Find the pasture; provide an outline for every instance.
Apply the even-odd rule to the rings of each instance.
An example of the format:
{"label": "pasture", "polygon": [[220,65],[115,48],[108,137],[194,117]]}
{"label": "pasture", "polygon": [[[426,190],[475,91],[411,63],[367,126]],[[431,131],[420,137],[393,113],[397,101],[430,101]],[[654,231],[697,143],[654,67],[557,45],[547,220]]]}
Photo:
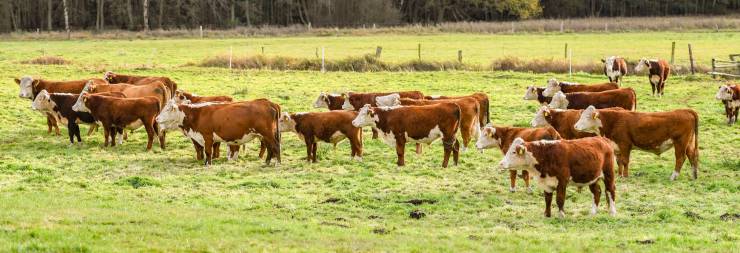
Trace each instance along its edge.
{"label": "pasture", "polygon": [[[617,178],[617,217],[609,217],[604,200],[597,216],[590,217],[591,193],[568,188],[565,219],[543,218],[544,203],[541,190],[508,192],[508,172],[494,168],[503,155],[496,148],[479,153],[472,148],[461,156],[459,165],[441,169],[442,144],[438,141],[417,156],[407,144],[406,167],[396,167],[394,149],[371,137],[370,130],[365,129],[364,162],[351,161],[346,140],[334,150],[329,144],[319,144],[319,163],[305,163],[305,145],[292,133],[283,133],[283,162],[279,167],[266,166],[256,157],[258,142],[251,143],[237,161],[226,161],[223,153],[208,169],[195,159],[192,144],[179,132],[168,134],[168,149],[145,152],[146,134],[139,129],[122,146],[104,148],[100,130],[89,138],[83,134],[83,145],[69,145],[64,126],[60,137],[46,134],[45,118],[30,109],[30,101],[18,98],[18,87],[11,78],[30,75],[59,81],[103,76],[105,70],[142,75],[170,76],[181,88],[202,95],[229,95],[240,100],[266,97],[290,112],[313,111],[311,105],[321,91],[367,91],[418,90],[428,94],[461,95],[481,91],[490,95],[492,123],[500,125],[528,126],[538,104],[522,100],[527,85],[543,86],[548,78],[588,83],[606,81],[606,76],[585,74],[557,75],[504,72],[382,72],[373,73],[269,71],[242,71],[182,66],[234,48],[235,53],[255,53],[265,44],[266,54],[313,57],[316,47],[326,46],[332,56],[371,53],[379,44],[389,59],[403,60],[416,58],[416,43],[423,43],[422,58],[454,59],[457,49],[466,49],[466,59],[483,65],[500,56],[563,57],[562,43],[571,43],[576,61],[595,61],[606,55],[670,57],[670,42],[692,43],[699,63],[707,64],[711,57],[740,52],[740,33],[630,33],[615,35],[590,34],[538,35],[462,35],[270,38],[213,40],[81,41],[0,41],[0,104],[0,244],[0,251],[43,252],[196,251],[200,252],[269,251],[388,251],[419,252],[442,251],[583,251],[587,252],[668,251],[738,252],[740,235],[737,224],[740,208],[740,126],[726,126],[722,104],[714,99],[718,84],[705,75],[669,77],[664,98],[651,97],[647,76],[629,74],[622,85],[637,90],[638,111],[661,111],[690,107],[700,114],[700,167],[698,180],[691,180],[688,162],[677,181],[668,181],[674,165],[673,149],[659,156],[644,151],[633,151],[630,178]],[[61,56],[73,63],[69,65],[32,65],[18,63],[44,54]],[[419,220],[408,217],[414,209],[427,214]],[[615,47],[603,45],[606,40],[618,41]],[[405,203],[413,200],[425,200],[421,205]],[[686,61],[684,52],[676,60]]]}

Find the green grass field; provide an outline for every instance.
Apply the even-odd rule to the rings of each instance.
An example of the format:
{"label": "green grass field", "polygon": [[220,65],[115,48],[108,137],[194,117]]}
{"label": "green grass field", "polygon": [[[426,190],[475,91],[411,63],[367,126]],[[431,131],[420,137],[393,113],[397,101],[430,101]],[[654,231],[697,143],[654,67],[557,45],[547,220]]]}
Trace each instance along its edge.
{"label": "green grass field", "polygon": [[[305,163],[305,145],[292,133],[283,134],[283,165],[267,168],[256,156],[258,142],[248,144],[249,150],[236,161],[227,162],[223,156],[206,169],[195,158],[191,142],[178,132],[168,135],[168,149],[145,152],[145,132],[137,131],[122,146],[102,148],[102,133],[83,138],[84,145],[70,146],[64,129],[61,137],[47,134],[44,117],[30,109],[30,101],[21,99],[12,78],[30,74],[48,79],[76,79],[101,76],[104,69],[144,75],[168,75],[178,82],[181,88],[203,95],[230,95],[238,99],[269,98],[290,112],[311,111],[311,104],[320,91],[345,91],[420,90],[427,94],[466,94],[482,90],[491,96],[492,121],[498,125],[527,126],[538,106],[534,102],[521,100],[526,86],[535,83],[543,86],[549,77],[580,82],[601,82],[606,77],[594,75],[540,75],[510,72],[342,73],[255,71],[232,72],[215,68],[180,67],[210,55],[226,53],[231,45],[236,52],[254,52],[264,45],[268,54],[313,57],[315,46],[329,46],[329,55],[370,53],[376,45],[384,45],[384,57],[399,60],[415,57],[416,43],[420,41],[440,59],[454,57],[458,48],[466,48],[466,59],[484,64],[497,56],[562,57],[562,44],[567,41],[577,48],[575,56],[584,61],[610,54],[669,57],[670,41],[692,42],[699,61],[740,51],[740,33],[669,33],[601,35],[597,34],[535,35],[463,35],[289,38],[233,40],[208,40],[0,42],[0,103],[6,106],[0,111],[0,243],[0,251],[23,252],[103,252],[144,251],[149,252],[362,251],[425,252],[494,251],[535,252],[662,252],[667,251],[740,252],[738,220],[719,218],[740,214],[740,126],[726,126],[723,107],[714,98],[718,84],[704,75],[670,77],[664,98],[651,97],[647,76],[628,76],[623,85],[637,89],[639,111],[660,111],[689,107],[700,112],[700,179],[690,181],[688,164],[677,181],[668,181],[674,165],[673,149],[660,156],[633,150],[630,177],[617,179],[617,217],[610,217],[604,204],[596,217],[590,217],[591,193],[569,188],[566,203],[566,219],[543,218],[544,202],[541,191],[508,193],[508,173],[494,168],[502,156],[499,150],[463,153],[460,165],[441,169],[442,146],[437,141],[420,156],[407,152],[407,167],[396,167],[394,148],[366,137],[364,162],[351,162],[348,142],[341,143],[335,151],[329,144],[319,144],[319,164]],[[19,64],[23,60],[38,57],[44,52],[73,60],[73,65],[51,66]],[[437,203],[416,206],[400,202],[412,199],[432,199]],[[153,47],[157,49],[154,69],[134,69],[150,62]],[[422,220],[411,219],[408,214],[417,208],[427,214]],[[624,43],[612,48],[599,42],[613,38]]]}

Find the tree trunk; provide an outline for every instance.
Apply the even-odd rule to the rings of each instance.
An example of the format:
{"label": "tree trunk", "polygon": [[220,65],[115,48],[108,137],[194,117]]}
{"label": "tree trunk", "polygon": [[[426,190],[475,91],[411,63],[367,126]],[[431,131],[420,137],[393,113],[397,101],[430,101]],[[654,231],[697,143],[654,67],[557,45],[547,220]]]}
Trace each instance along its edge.
{"label": "tree trunk", "polygon": [[149,29],[149,23],[148,18],[149,20],[148,13],[148,0],[143,0],[143,16],[144,20],[143,25],[144,23],[144,31],[148,31]]}
{"label": "tree trunk", "polygon": [[127,11],[128,20],[127,27],[130,30],[136,29],[135,28],[133,13],[133,8],[131,0],[126,0],[127,7],[126,5]]}
{"label": "tree trunk", "polygon": [[251,27],[250,14],[250,7],[249,0],[246,0],[244,9],[245,11],[246,23],[248,27]]}
{"label": "tree trunk", "polygon": [[50,31],[52,30],[52,13],[53,9],[52,0],[47,0],[47,30]]}
{"label": "tree trunk", "polygon": [[65,25],[65,29],[67,33],[67,39],[70,39],[71,37],[69,23],[69,18],[68,11],[67,0],[62,0],[63,4],[63,8]]}
{"label": "tree trunk", "polygon": [[159,10],[158,23],[158,27],[160,30],[163,29],[163,18],[164,12],[165,0],[159,0]]}

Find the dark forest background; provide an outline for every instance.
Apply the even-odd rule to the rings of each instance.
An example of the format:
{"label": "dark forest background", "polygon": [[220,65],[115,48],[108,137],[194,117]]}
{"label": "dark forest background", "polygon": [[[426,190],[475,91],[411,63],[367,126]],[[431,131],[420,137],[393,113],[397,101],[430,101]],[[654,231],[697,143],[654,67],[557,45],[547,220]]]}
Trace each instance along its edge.
{"label": "dark forest background", "polygon": [[210,29],[226,29],[238,26],[254,26],[271,25],[282,26],[298,24],[306,25],[310,24],[314,27],[332,26],[393,25],[413,23],[431,24],[445,22],[470,21],[504,21],[540,18],[605,17],[700,15],[718,15],[740,13],[740,0],[0,0],[0,32],[65,30],[65,11],[72,30],[94,30],[117,29],[131,30],[196,28],[200,26]]}

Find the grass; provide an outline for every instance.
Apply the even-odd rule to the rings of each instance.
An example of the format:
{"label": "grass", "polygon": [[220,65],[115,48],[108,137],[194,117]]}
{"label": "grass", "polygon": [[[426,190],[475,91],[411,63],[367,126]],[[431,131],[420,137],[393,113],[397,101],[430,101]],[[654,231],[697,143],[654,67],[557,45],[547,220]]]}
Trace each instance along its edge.
{"label": "grass", "polygon": [[[591,193],[569,188],[565,220],[542,218],[544,203],[541,193],[508,192],[508,174],[493,168],[502,156],[498,150],[463,153],[460,165],[440,169],[442,146],[436,142],[419,157],[408,147],[406,167],[395,167],[395,151],[378,140],[365,139],[365,157],[362,163],[350,161],[348,144],[344,141],[334,151],[329,144],[319,144],[319,164],[304,163],[305,147],[294,134],[284,134],[283,166],[266,168],[256,157],[258,143],[247,144],[249,149],[238,161],[227,162],[222,156],[208,169],[194,159],[192,144],[179,133],[168,134],[168,149],[144,152],[146,137],[138,130],[121,146],[103,149],[101,133],[84,138],[84,145],[69,146],[67,138],[47,135],[44,118],[29,109],[29,101],[17,98],[17,85],[9,78],[30,74],[52,79],[77,79],[101,75],[104,68],[144,75],[168,75],[183,88],[204,95],[231,95],[238,99],[271,98],[289,112],[312,111],[311,104],[320,91],[420,90],[428,94],[466,94],[482,90],[491,96],[492,120],[497,124],[527,126],[538,105],[521,99],[527,84],[543,85],[550,77],[581,82],[604,82],[605,76],[580,73],[575,75],[477,71],[405,72],[345,72],[229,70],[180,65],[234,44],[237,40],[169,40],[165,41],[86,41],[64,42],[1,42],[0,75],[6,81],[0,90],[0,151],[0,251],[44,252],[197,251],[203,252],[268,251],[390,251],[413,252],[448,251],[513,251],[656,252],[672,251],[737,252],[740,233],[735,218],[740,211],[740,127],[726,125],[721,104],[713,99],[717,84],[705,76],[679,76],[668,79],[665,98],[651,98],[646,76],[626,76],[624,86],[636,88],[640,111],[660,111],[689,107],[700,112],[700,180],[690,180],[687,166],[677,181],[668,181],[674,162],[672,150],[659,157],[647,152],[633,151],[630,178],[617,180],[617,217],[608,216],[604,205],[596,217],[589,217]],[[41,66],[18,64],[23,60],[36,57],[40,48],[73,60],[73,64]],[[729,45],[737,40],[736,34],[664,34],[661,38],[684,37],[703,38],[706,44]],[[156,47],[160,56],[153,67],[139,70],[121,67],[148,65],[149,50]],[[299,45],[295,38],[266,40],[290,50],[288,45]],[[416,38],[441,47],[447,35]],[[540,36],[534,35],[519,46],[534,49]],[[353,45],[344,45],[348,50],[369,45],[363,36]],[[426,215],[417,220],[408,217],[417,209]],[[412,37],[381,37],[390,43]],[[600,35],[575,35],[594,42]],[[455,35],[459,39],[474,41],[475,35]],[[304,38],[308,41],[332,41],[337,38]],[[652,48],[631,46],[646,55]],[[735,51],[737,42],[728,49],[717,46],[716,50]],[[663,39],[644,44],[667,44]],[[423,200],[420,206],[404,202]],[[704,58],[710,53],[696,50]]]}

